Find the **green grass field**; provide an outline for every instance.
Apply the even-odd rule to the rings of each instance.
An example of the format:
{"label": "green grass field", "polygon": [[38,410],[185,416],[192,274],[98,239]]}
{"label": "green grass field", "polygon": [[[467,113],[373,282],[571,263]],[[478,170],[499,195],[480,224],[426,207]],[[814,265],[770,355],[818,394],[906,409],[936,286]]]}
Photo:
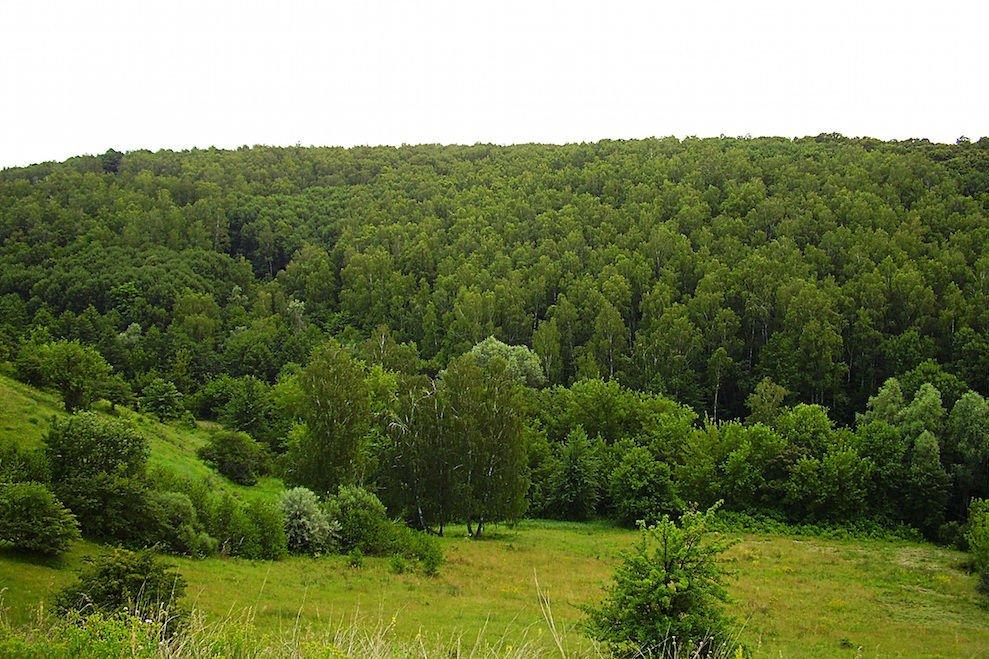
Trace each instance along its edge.
{"label": "green grass field", "polygon": [[[633,542],[635,533],[606,524],[527,521],[514,528],[495,527],[488,539],[466,540],[463,529],[454,527],[442,541],[447,560],[437,577],[391,573],[388,559],[367,559],[363,568],[349,568],[344,557],[292,558],[278,562],[219,559],[196,560],[172,558],[189,582],[188,597],[192,605],[213,620],[242,617],[249,610],[256,625],[273,634],[288,634],[298,627],[331,627],[353,619],[366,626],[388,625],[399,638],[453,639],[528,642],[553,647],[539,604],[539,591],[548,598],[569,650],[578,654],[588,646],[578,630],[583,606],[599,598],[619,551]],[[745,534],[730,552],[732,609],[743,626],[741,637],[756,656],[813,657],[824,656],[989,657],[989,611],[980,604],[974,577],[962,570],[963,554],[926,544],[900,541],[844,540]],[[72,579],[85,556],[106,550],[89,542],[77,542],[69,553],[57,559],[35,559],[0,550],[0,589],[6,617],[14,624],[27,623],[53,592]],[[57,398],[0,377],[0,440],[37,446],[52,415],[60,413]],[[204,425],[192,430],[133,415],[152,441],[152,462],[189,474],[218,478],[194,456],[209,429]],[[272,494],[282,485],[269,478],[252,489],[223,485],[244,493]]]}

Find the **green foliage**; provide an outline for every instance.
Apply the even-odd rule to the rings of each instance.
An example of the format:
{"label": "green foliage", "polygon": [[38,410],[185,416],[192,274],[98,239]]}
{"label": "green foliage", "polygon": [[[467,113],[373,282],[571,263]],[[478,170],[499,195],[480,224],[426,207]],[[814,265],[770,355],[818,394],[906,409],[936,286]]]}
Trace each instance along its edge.
{"label": "green foliage", "polygon": [[339,485],[349,483],[355,479],[360,468],[361,442],[365,437],[370,421],[369,396],[364,382],[362,366],[351,357],[346,349],[336,340],[330,340],[314,353],[309,363],[299,376],[299,384],[303,393],[306,431],[293,438],[284,462],[286,479],[294,484],[304,486],[323,494],[334,492]]}
{"label": "green foliage", "polygon": [[731,648],[734,644],[730,621],[723,612],[722,605],[727,599],[723,570],[718,558],[729,547],[726,541],[711,538],[709,529],[716,511],[713,507],[704,513],[686,512],[678,524],[665,515],[655,526],[642,526],[639,542],[631,550],[623,553],[603,602],[589,610],[588,633],[617,656],[652,656],[675,657],[686,653],[704,656]]}
{"label": "green foliage", "polygon": [[41,345],[25,344],[25,350],[35,351],[33,355],[29,354],[21,356],[20,360],[35,362],[40,373],[40,385],[55,389],[62,395],[64,407],[69,413],[87,408],[100,397],[110,380],[112,368],[98,351],[77,341],[56,341]]}
{"label": "green foliage", "polygon": [[167,627],[173,630],[179,627],[186,615],[181,603],[187,584],[174,568],[162,562],[149,552],[134,552],[117,549],[109,553],[90,560],[80,572],[77,580],[58,593],[54,601],[54,608],[61,613],[98,613],[113,615],[125,610],[132,615],[159,620]]}
{"label": "green foliage", "polygon": [[565,441],[558,446],[553,470],[549,478],[549,489],[547,510],[551,516],[571,520],[588,520],[595,514],[600,497],[602,486],[601,445],[590,440],[580,426],[569,433]]}
{"label": "green foliage", "polygon": [[140,401],[142,410],[153,414],[163,421],[178,419],[184,411],[181,394],[172,382],[159,378],[153,378],[144,388]]}
{"label": "green foliage", "polygon": [[59,482],[68,479],[105,473],[126,476],[136,476],[143,473],[149,452],[148,443],[134,425],[126,421],[110,418],[86,411],[63,419],[54,418],[45,439],[46,457],[51,469],[52,481]]}
{"label": "green foliage", "polygon": [[147,441],[131,423],[86,411],[63,419],[54,419],[45,438],[45,455],[50,466],[53,489],[56,495],[77,517],[83,534],[93,538],[131,542],[141,542],[149,521],[144,472],[149,449]]}
{"label": "green foliage", "polygon": [[0,483],[0,543],[24,551],[55,555],[66,550],[70,542],[79,536],[78,525],[74,516],[59,502],[44,484],[33,482],[17,483]]}
{"label": "green foliage", "polygon": [[266,473],[268,464],[268,457],[265,448],[245,433],[232,431],[221,431],[212,433],[207,443],[197,450],[199,457],[235,483],[250,486],[257,482],[258,477]]}
{"label": "green foliage", "polygon": [[610,496],[616,519],[621,523],[628,526],[635,526],[641,521],[652,525],[665,516],[676,515],[685,508],[678,495],[669,465],[654,459],[647,449],[640,447],[633,447],[623,453],[609,479]]}
{"label": "green foliage", "polygon": [[429,576],[435,576],[444,561],[443,551],[436,537],[403,525],[392,523],[390,550],[394,555],[399,555],[411,560],[417,561],[423,573]]}
{"label": "green foliage", "polygon": [[930,432],[925,430],[915,439],[907,473],[907,485],[906,489],[908,518],[911,523],[929,537],[935,537],[938,528],[942,522],[949,493],[950,480],[941,463],[939,446],[937,440]]}
{"label": "green foliage", "polygon": [[338,541],[340,548],[344,551],[356,549],[367,555],[382,555],[391,552],[393,541],[393,526],[387,515],[386,508],[374,494],[358,486],[341,486],[335,496],[330,498],[326,504],[326,512],[330,519],[338,526]]}
{"label": "green foliage", "polygon": [[197,557],[209,556],[217,551],[217,541],[204,531],[197,512],[190,498],[185,493],[152,489],[148,489],[144,494],[144,503],[146,507],[143,527],[140,531],[145,544],[157,546],[162,549],[176,553]]}
{"label": "green foliage", "polygon": [[0,483],[7,482],[48,482],[50,478],[50,469],[43,450],[35,449],[23,449],[13,443],[0,443]]}
{"label": "green foliage", "polygon": [[989,597],[989,501],[982,499],[976,499],[971,503],[967,525],[966,539],[972,555],[972,561],[980,580],[980,589]]}
{"label": "green foliage", "polygon": [[746,403],[750,413],[748,419],[749,423],[761,423],[769,425],[773,424],[783,409],[784,399],[788,393],[786,389],[778,385],[771,378],[765,377],[755,387],[753,391],[747,398]]}
{"label": "green foliage", "polygon": [[210,498],[207,525],[209,534],[216,540],[219,552],[223,555],[250,558],[260,558],[263,554],[261,532],[249,513],[247,507],[228,492],[223,492]]}
{"label": "green foliage", "polygon": [[286,520],[281,507],[263,499],[255,499],[248,504],[246,508],[247,516],[257,531],[258,543],[256,554],[253,558],[272,560],[279,560],[288,554],[288,537],[286,531]]}
{"label": "green foliage", "polygon": [[522,407],[519,386],[505,361],[496,357],[482,366],[469,354],[452,361],[441,377],[440,395],[448,414],[448,432],[453,432],[455,451],[462,466],[454,490],[461,514],[467,523],[469,535],[480,536],[486,523],[518,520],[524,512],[528,485],[525,472],[526,458],[521,419]]}
{"label": "green foliage", "polygon": [[538,355],[531,351],[528,347],[519,345],[508,345],[492,336],[490,336],[475,345],[468,353],[474,357],[479,366],[483,367],[491,360],[495,358],[503,360],[512,376],[522,384],[531,387],[539,387],[545,383],[546,378]]}
{"label": "green foliage", "polygon": [[363,552],[358,548],[354,548],[346,553],[348,566],[354,569],[363,568],[365,563]]}
{"label": "green foliage", "polygon": [[318,554],[336,549],[339,540],[340,526],[324,510],[317,496],[309,489],[297,487],[284,492],[280,499],[280,507],[284,520],[284,528],[288,550],[295,553]]}

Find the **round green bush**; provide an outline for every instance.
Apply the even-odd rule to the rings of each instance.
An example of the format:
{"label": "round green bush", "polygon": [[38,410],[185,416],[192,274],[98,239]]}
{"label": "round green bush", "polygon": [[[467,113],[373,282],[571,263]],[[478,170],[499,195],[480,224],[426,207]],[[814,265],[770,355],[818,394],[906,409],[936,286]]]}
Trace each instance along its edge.
{"label": "round green bush", "polygon": [[386,508],[376,495],[358,486],[340,486],[338,493],[327,502],[326,509],[331,519],[339,523],[339,543],[343,552],[358,548],[364,555],[381,555],[391,553],[393,548],[395,525],[388,519]]}
{"label": "round green bush", "polygon": [[77,580],[57,594],[54,603],[55,610],[63,614],[75,612],[87,615],[93,613],[118,614],[125,610],[130,614],[163,622],[170,629],[175,630],[187,616],[180,602],[185,592],[186,582],[174,568],[162,562],[149,552],[136,552],[118,549],[110,553],[90,560],[80,573]]}
{"label": "round green bush", "polygon": [[283,493],[280,502],[281,511],[284,516],[284,526],[288,549],[296,553],[316,554],[332,550],[336,546],[339,526],[333,522],[323,509],[316,494],[304,487],[296,487]]}
{"label": "round green bush", "polygon": [[245,433],[232,431],[220,431],[212,435],[206,444],[198,450],[199,457],[214,467],[222,474],[234,482],[243,485],[253,485],[267,469],[267,454],[263,446]]}
{"label": "round green bush", "polygon": [[0,484],[0,542],[21,550],[50,555],[56,555],[66,550],[70,542],[79,537],[78,523],[70,511],[62,505],[44,484],[33,482]]}

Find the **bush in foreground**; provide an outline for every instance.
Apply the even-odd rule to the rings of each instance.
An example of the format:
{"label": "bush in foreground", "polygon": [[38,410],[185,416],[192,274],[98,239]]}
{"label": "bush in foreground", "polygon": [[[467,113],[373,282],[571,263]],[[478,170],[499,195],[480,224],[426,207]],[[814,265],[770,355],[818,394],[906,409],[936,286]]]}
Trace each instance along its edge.
{"label": "bush in foreground", "polygon": [[735,645],[731,635],[730,622],[720,606],[728,599],[718,556],[730,545],[725,541],[710,538],[709,526],[716,511],[713,507],[705,513],[691,512],[684,514],[678,525],[666,515],[654,526],[642,526],[640,540],[632,550],[623,554],[614,576],[614,581],[603,602],[589,611],[588,633],[619,657],[676,657],[687,651],[690,657],[723,655]]}
{"label": "bush in foreground", "polygon": [[56,555],[66,550],[70,542],[79,536],[77,521],[70,511],[61,504],[46,486],[40,483],[0,483],[0,542],[21,550],[50,555]]}
{"label": "bush in foreground", "polygon": [[57,595],[54,603],[56,611],[65,614],[86,614],[98,613],[114,615],[124,611],[144,618],[163,621],[166,627],[176,630],[186,615],[180,603],[185,591],[185,581],[172,567],[162,562],[149,552],[132,552],[127,550],[117,549],[111,553],[94,559],[82,570],[76,582],[68,586]]}

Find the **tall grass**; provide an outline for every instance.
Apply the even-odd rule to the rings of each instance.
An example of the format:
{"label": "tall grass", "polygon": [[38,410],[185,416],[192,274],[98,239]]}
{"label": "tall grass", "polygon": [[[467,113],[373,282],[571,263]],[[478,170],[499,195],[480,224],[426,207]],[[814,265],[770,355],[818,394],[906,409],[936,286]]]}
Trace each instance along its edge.
{"label": "tall grass", "polygon": [[[195,610],[178,631],[169,631],[175,625],[162,607],[151,613],[125,610],[111,615],[97,613],[86,616],[54,617],[39,607],[31,624],[13,627],[7,620],[0,590],[0,656],[13,659],[31,659],[47,657],[86,658],[91,657],[131,659],[263,659],[343,658],[366,659],[406,658],[485,659],[600,659],[608,655],[601,646],[593,644],[574,652],[567,647],[565,631],[555,620],[549,598],[535,579],[536,590],[543,616],[542,624],[505,634],[492,641],[486,637],[486,627],[441,638],[424,629],[412,639],[395,633],[394,627],[397,617],[366,617],[359,611],[321,626],[300,624],[301,616],[297,616],[290,628],[274,632],[264,631],[256,624],[254,608],[247,608],[218,620],[210,620]],[[727,656],[704,653],[702,648],[680,649],[671,638],[671,646],[662,654],[673,659],[692,659],[702,657],[733,659]],[[542,635],[549,633],[549,644]]]}

